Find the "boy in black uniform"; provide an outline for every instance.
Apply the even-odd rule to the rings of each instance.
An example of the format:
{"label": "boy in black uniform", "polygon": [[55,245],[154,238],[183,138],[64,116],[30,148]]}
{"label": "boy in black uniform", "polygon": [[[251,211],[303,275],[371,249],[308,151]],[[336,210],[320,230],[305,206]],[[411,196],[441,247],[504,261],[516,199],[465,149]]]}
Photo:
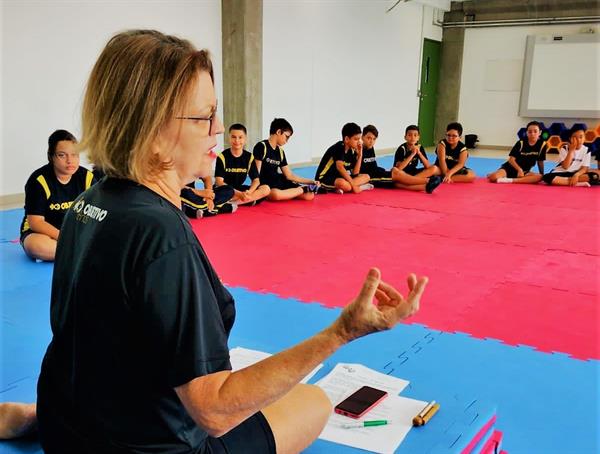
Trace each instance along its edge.
{"label": "boy in black uniform", "polygon": [[[519,140],[513,147],[509,154],[509,159],[496,171],[487,175],[490,182],[501,183],[530,183],[535,184],[541,181],[544,170],[544,161],[546,157],[547,147],[547,142],[540,138],[541,132],[541,125],[536,121],[532,121],[527,124],[527,141]],[[529,172],[536,162],[540,173]]]}
{"label": "boy in black uniform", "polygon": [[195,182],[188,183],[181,191],[180,196],[182,204],[182,209],[187,216],[191,218],[199,218],[212,216],[225,213],[234,213],[237,209],[237,203],[231,200],[234,196],[234,189],[228,185],[224,185],[213,188],[212,176],[201,178],[205,189],[196,189]]}
{"label": "boy in black uniform", "polygon": [[374,149],[374,145],[378,137],[378,129],[373,125],[366,125],[362,131],[362,141],[363,145],[362,156],[362,162],[360,171],[364,174],[368,174],[370,178],[369,182],[376,187],[388,188],[393,187],[392,172],[378,166]]}
{"label": "boy in black uniform", "polygon": [[465,182],[463,183],[473,182],[476,176],[472,170],[465,166],[468,156],[468,152],[466,146],[460,140],[463,130],[462,125],[457,122],[451,122],[446,129],[446,138],[440,141],[436,149],[437,158],[435,164],[440,170],[443,177],[443,181],[447,183],[458,182]]}
{"label": "boy in black uniform", "polygon": [[57,241],[64,216],[77,196],[89,188],[95,181],[93,173],[79,165],[80,160],[79,155],[75,148],[76,140],[72,134],[65,130],[56,130],[49,136],[47,156],[49,163],[33,172],[27,181],[25,187],[25,214],[20,227],[20,242],[27,255],[33,259],[48,261],[54,261]]}
{"label": "boy in black uniform", "polygon": [[[435,165],[431,165],[428,160],[425,149],[419,143],[420,131],[417,125],[409,125],[405,131],[405,138],[406,142],[402,144],[397,148],[394,159],[394,166],[392,170],[392,176],[397,188],[431,193],[441,184],[442,180],[439,176],[441,170]],[[424,166],[419,168],[420,163]]]}
{"label": "boy in black uniform", "polygon": [[316,178],[324,188],[340,193],[350,192],[359,193],[363,190],[373,189],[373,185],[369,184],[369,175],[360,173],[362,161],[362,153],[363,149],[361,139],[361,128],[355,123],[346,123],[342,129],[342,140],[329,147],[322,158],[316,172]]}
{"label": "boy in black uniform", "polygon": [[[259,174],[252,154],[244,149],[247,131],[244,125],[240,124],[233,124],[229,129],[231,147],[219,154],[216,161],[215,174],[215,180],[217,188],[227,184],[234,189],[234,194],[233,199],[238,205],[245,204],[254,204],[268,196],[270,191],[269,185],[260,184]],[[251,184],[246,186],[245,182],[247,177],[251,179]]]}
{"label": "boy in black uniform", "polygon": [[253,153],[259,173],[260,182],[270,187],[268,199],[273,201],[297,199],[306,200],[312,200],[319,187],[317,182],[297,175],[292,172],[288,165],[284,150],[280,147],[286,144],[293,133],[293,129],[290,123],[282,118],[275,118],[270,125],[269,138],[257,143],[253,149]]}

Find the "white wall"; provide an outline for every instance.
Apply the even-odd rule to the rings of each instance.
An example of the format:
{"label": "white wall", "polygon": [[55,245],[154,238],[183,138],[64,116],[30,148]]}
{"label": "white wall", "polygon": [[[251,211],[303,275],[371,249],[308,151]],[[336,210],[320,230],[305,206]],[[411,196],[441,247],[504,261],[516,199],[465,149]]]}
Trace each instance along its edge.
{"label": "white wall", "polygon": [[295,133],[286,148],[289,162],[304,162],[320,157],[328,146],[341,139],[341,129],[344,123],[352,121],[362,126],[371,123],[376,125],[380,132],[377,149],[396,147],[403,141],[404,127],[418,120],[418,88],[422,42],[424,37],[441,38],[441,30],[436,31],[432,23],[432,14],[424,18],[422,13],[432,9],[415,3],[401,3],[386,15],[386,10],[395,2],[362,0],[341,1],[264,0],[263,45],[263,134],[267,136],[270,123],[275,116],[287,118],[294,127]]}
{"label": "white wall", "polygon": [[[533,118],[518,117],[518,113],[522,74],[527,35],[542,34],[572,34],[591,27],[600,32],[600,26],[565,24],[559,25],[509,27],[466,29],[465,34],[459,109],[459,120],[463,124],[466,134],[471,133],[477,134],[481,143],[488,145],[512,146],[516,140],[516,132]],[[586,122],[589,126],[599,124],[599,119],[562,119],[540,118],[548,127],[552,122],[560,121],[569,126],[578,121]],[[581,62],[581,70],[599,70],[585,67],[586,62]],[[568,70],[557,65],[556,70],[563,71]]]}
{"label": "white wall", "polygon": [[222,100],[221,53],[221,2],[217,0],[156,0],[152,1],[130,0],[113,1],[91,0],[3,0],[1,4],[2,83],[1,88],[3,117],[0,117],[1,176],[0,195],[22,193],[25,181],[31,172],[46,162],[47,137],[54,129],[67,129],[80,137],[80,111],[84,85],[97,57],[109,38],[118,31],[133,28],[152,28],[189,39],[198,47],[211,49],[215,69],[217,96]]}

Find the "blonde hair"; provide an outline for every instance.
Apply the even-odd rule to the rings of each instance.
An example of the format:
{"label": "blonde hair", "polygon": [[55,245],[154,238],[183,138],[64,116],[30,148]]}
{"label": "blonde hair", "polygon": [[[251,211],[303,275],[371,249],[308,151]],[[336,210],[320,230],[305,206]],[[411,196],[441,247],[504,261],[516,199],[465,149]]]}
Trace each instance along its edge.
{"label": "blonde hair", "polygon": [[82,120],[82,138],[79,149],[87,151],[90,161],[108,175],[140,181],[152,178],[170,166],[152,151],[152,145],[167,122],[180,114],[193,84],[201,71],[207,71],[214,81],[212,65],[208,51],[204,50],[199,51],[188,41],[152,30],[131,30],[117,34],[109,40],[93,68],[88,82],[83,103]]}

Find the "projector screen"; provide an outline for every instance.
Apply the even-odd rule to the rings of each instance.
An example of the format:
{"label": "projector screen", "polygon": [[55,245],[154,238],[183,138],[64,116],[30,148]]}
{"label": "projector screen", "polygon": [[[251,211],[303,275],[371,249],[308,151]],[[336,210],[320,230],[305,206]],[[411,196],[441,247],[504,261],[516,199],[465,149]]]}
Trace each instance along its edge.
{"label": "projector screen", "polygon": [[519,115],[525,117],[582,118],[600,118],[599,72],[600,68],[600,36],[592,33],[566,36],[528,36],[527,41],[520,100]]}

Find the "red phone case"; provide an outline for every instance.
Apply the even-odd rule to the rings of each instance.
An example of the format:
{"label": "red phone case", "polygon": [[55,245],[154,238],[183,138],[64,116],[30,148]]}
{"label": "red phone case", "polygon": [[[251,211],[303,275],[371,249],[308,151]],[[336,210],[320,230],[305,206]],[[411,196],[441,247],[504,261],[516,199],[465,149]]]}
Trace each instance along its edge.
{"label": "red phone case", "polygon": [[337,405],[334,409],[335,413],[356,419],[360,418],[362,416],[369,411],[386,397],[389,395],[386,391],[381,397],[372,403],[369,407],[365,409],[359,414],[350,412],[346,410],[338,408],[343,405],[346,401],[351,400],[354,394],[345,399]]}

